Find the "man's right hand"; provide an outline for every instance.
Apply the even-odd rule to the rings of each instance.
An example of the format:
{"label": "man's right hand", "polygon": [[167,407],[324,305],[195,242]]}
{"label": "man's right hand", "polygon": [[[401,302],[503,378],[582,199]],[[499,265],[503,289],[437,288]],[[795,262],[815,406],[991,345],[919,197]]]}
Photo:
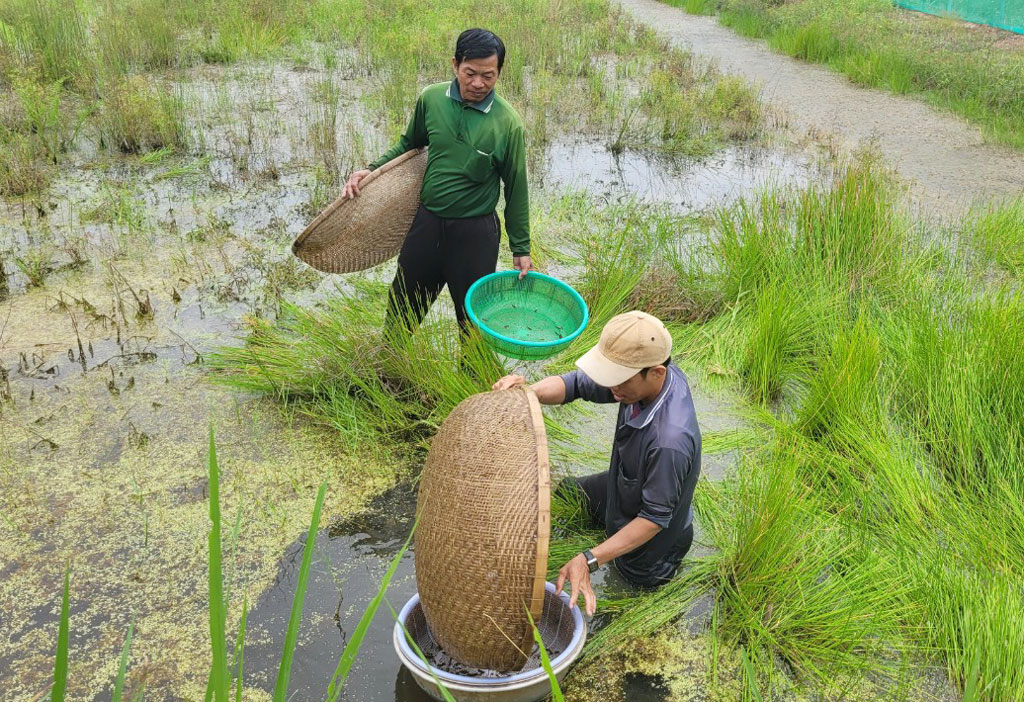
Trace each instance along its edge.
{"label": "man's right hand", "polygon": [[523,376],[515,374],[511,374],[500,379],[492,386],[492,390],[507,390],[520,385],[525,385],[526,381]]}
{"label": "man's right hand", "polygon": [[363,169],[353,172],[350,176],[343,190],[342,196],[350,199],[360,195],[360,182],[372,172],[367,169]]}
{"label": "man's right hand", "polygon": [[571,584],[570,607],[576,607],[579,595],[583,593],[586,613],[592,617],[596,611],[596,596],[591,583],[591,576],[586,558],[581,552],[568,561],[559,571],[556,584],[556,595],[560,594],[567,579]]}

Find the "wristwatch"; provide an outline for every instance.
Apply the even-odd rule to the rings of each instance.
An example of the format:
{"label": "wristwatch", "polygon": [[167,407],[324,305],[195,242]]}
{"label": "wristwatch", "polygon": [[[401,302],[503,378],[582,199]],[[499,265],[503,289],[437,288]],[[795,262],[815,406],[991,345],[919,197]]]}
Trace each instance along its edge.
{"label": "wristwatch", "polygon": [[582,554],[586,560],[588,567],[590,573],[594,573],[599,567],[598,560],[588,548],[582,552]]}

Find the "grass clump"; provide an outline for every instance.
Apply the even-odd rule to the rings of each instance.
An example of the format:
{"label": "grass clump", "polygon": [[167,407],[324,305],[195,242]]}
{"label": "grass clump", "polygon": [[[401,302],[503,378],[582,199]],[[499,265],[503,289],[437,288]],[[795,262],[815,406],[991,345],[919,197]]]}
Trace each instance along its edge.
{"label": "grass clump", "polygon": [[806,61],[823,64],[861,84],[918,96],[981,127],[987,140],[1016,148],[1024,147],[1024,51],[1010,44],[1004,48],[999,42],[1013,34],[901,10],[887,0],[859,0],[848,3],[835,3],[828,0],[799,0],[790,3],[771,0],[664,0],[695,14],[718,14],[720,21],[742,34],[766,39],[773,48]]}
{"label": "grass clump", "polygon": [[181,148],[185,146],[187,135],[184,119],[184,105],[181,99],[160,86],[151,84],[145,77],[136,75],[117,79],[106,89],[100,113],[100,131],[105,144],[124,153],[140,153],[166,147]]}
{"label": "grass clump", "polygon": [[[761,680],[773,682],[780,674],[822,693],[864,684],[878,692],[889,683],[905,687],[914,665],[939,663],[953,682],[983,701],[1020,697],[1017,591],[1024,546],[1016,516],[1024,503],[1024,384],[1019,349],[1024,347],[1021,294],[1012,283],[992,278],[978,257],[953,245],[938,250],[896,208],[896,185],[867,157],[840,170],[831,186],[768,193],[721,211],[704,241],[686,242],[692,261],[676,278],[683,296],[718,294],[722,303],[712,316],[674,327],[678,362],[688,369],[706,369],[707,384],[741,389],[763,409],[756,420],[766,428],[761,440],[741,447],[739,467],[722,485],[700,484],[697,509],[719,553],[698,562],[696,569],[715,563],[713,574],[695,586],[715,593],[714,630],[726,648],[745,651]],[[1016,216],[1012,202],[1009,208],[984,212],[964,227],[979,236],[968,243],[985,254],[981,241],[1010,241]],[[677,593],[678,615],[693,595]]]}
{"label": "grass clump", "polygon": [[31,135],[49,160],[56,164],[60,155],[67,150],[74,141],[85,117],[79,114],[77,121],[69,119],[66,114],[66,97],[62,81],[45,83],[30,75],[17,73],[13,78],[13,90],[18,99],[23,116],[22,132]]}
{"label": "grass clump", "polygon": [[1019,274],[1024,271],[1024,198],[1019,198],[1000,205],[990,206],[975,215],[972,221],[968,223],[968,240],[972,241],[982,255],[1010,273]]}
{"label": "grass clump", "polygon": [[791,291],[772,286],[762,291],[757,297],[753,313],[752,332],[748,339],[740,372],[750,396],[758,403],[768,405],[774,403],[781,397],[784,387],[792,380],[803,379],[808,370],[807,366],[813,330],[813,314],[801,300],[790,295]]}
{"label": "grass clump", "polygon": [[53,165],[47,160],[45,153],[40,150],[38,141],[22,134],[0,131],[0,194],[7,196],[23,196],[45,191],[49,185],[54,173]]}
{"label": "grass clump", "polygon": [[88,49],[90,45],[87,18],[74,0],[6,0],[0,7],[1,17],[7,25],[5,31],[0,33],[0,47],[22,66],[36,68],[47,83],[61,83],[70,79],[77,79],[85,76],[90,63]]}
{"label": "grass clump", "polygon": [[321,310],[284,306],[276,323],[254,320],[244,348],[223,350],[209,362],[223,382],[240,389],[273,394],[341,432],[356,446],[408,456],[407,450],[422,447],[451,409],[469,395],[485,390],[505,372],[503,365],[476,334],[461,349],[457,329],[444,322],[428,320],[415,335],[403,335],[386,344],[381,329],[386,298],[384,286],[367,285],[357,294],[326,299]]}
{"label": "grass clump", "polygon": [[762,668],[777,655],[802,678],[814,680],[826,689],[839,676],[861,675],[868,669],[885,670],[883,654],[893,643],[902,642],[901,625],[907,618],[906,587],[882,556],[850,533],[837,516],[819,510],[810,495],[811,487],[803,481],[800,449],[780,446],[767,461],[742,462],[726,508],[737,515],[728,532],[713,535],[723,552],[719,568],[721,588],[716,592],[717,624],[728,643],[745,647]]}
{"label": "grass clump", "polygon": [[1024,343],[1024,303],[1018,290],[999,290],[983,293],[954,288],[946,305],[935,310],[932,300],[923,295],[909,303],[900,329],[892,337],[907,344],[893,347],[890,352],[902,365],[902,384],[897,395],[901,412],[930,451],[931,457],[949,479],[970,489],[1002,479],[1017,487],[1024,485],[1019,468],[1024,458],[1024,386],[1021,382],[1024,364],[1018,351]]}

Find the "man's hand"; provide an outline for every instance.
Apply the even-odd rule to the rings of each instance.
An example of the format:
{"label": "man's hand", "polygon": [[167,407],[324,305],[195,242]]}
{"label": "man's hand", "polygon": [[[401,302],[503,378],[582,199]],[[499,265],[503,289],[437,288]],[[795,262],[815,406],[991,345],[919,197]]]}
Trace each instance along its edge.
{"label": "man's hand", "polygon": [[346,198],[353,198],[359,195],[360,193],[359,185],[362,180],[372,172],[367,169],[363,169],[353,172],[350,176],[344,187],[342,195]]}
{"label": "man's hand", "polygon": [[581,552],[564,565],[559,572],[556,584],[556,594],[560,594],[567,578],[571,583],[570,606],[576,606],[579,595],[582,591],[587,615],[593,616],[596,610],[596,596],[591,585],[589,568],[585,557]]}
{"label": "man's hand", "polygon": [[514,268],[520,271],[519,279],[522,279],[532,268],[532,261],[530,255],[521,255],[513,257]]}
{"label": "man's hand", "polygon": [[512,374],[503,377],[493,384],[492,390],[507,390],[517,386],[526,384],[525,378],[520,375]]}

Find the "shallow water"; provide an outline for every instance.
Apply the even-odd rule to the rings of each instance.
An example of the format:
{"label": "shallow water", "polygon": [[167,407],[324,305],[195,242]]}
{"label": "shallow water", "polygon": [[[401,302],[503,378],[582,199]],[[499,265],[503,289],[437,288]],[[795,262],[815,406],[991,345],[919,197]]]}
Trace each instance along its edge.
{"label": "shallow water", "polygon": [[[380,581],[394,555],[400,550],[411,528],[416,497],[411,488],[402,484],[373,501],[368,512],[343,520],[318,534],[290,690],[295,699],[322,699],[342,652],[366,608],[379,589]],[[304,544],[304,538],[288,548],[280,563],[274,586],[267,590],[250,609],[249,624],[252,637],[246,649],[247,684],[273,691]],[[345,686],[342,699],[374,701],[387,700],[417,701],[431,699],[400,676],[401,668],[392,646],[393,618],[386,605],[378,610]],[[398,611],[416,591],[411,547],[402,558],[388,590],[388,601]]]}
{"label": "shallow water", "polygon": [[556,192],[565,189],[582,190],[608,201],[636,200],[640,202],[666,205],[682,213],[696,212],[728,204],[770,186],[805,186],[811,181],[813,162],[808,155],[748,146],[728,146],[705,159],[682,159],[660,154],[627,150],[616,155],[603,141],[594,139],[576,140],[556,140],[547,150],[542,175],[546,188]]}

